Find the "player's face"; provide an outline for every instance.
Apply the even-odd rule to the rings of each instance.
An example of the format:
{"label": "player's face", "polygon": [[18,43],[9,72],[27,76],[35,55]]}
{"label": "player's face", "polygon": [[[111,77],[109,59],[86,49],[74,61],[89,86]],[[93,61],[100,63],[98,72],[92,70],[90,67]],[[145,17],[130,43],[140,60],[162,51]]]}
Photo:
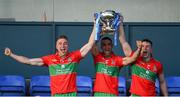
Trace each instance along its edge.
{"label": "player's face", "polygon": [[101,48],[103,52],[106,56],[109,56],[111,54],[113,45],[112,46],[112,42],[109,40],[102,40],[101,43]]}
{"label": "player's face", "polygon": [[148,42],[142,42],[142,45],[141,56],[145,58],[150,57],[152,53],[152,48],[150,43]]}
{"label": "player's face", "polygon": [[62,38],[60,39],[58,39],[56,43],[56,48],[58,51],[61,57],[62,56],[64,55],[67,54],[68,50],[68,41],[66,39]]}

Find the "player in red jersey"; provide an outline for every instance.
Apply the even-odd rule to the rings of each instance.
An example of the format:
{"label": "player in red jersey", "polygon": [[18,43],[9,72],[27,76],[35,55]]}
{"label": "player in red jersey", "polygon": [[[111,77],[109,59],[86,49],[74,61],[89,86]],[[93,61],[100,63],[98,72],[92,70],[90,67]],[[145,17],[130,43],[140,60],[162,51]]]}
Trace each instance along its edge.
{"label": "player in red jersey", "polygon": [[[161,90],[163,95],[166,96],[168,96],[167,88],[166,83],[164,76],[162,64],[158,61],[153,58],[152,53],[152,42],[148,39],[143,39],[142,42],[142,47],[140,55],[136,62],[132,65],[132,81],[130,90],[131,94],[131,96],[154,96],[156,95],[155,86],[155,81],[157,77],[159,79],[160,87]],[[132,56],[130,55],[134,52],[131,49],[131,48],[125,38],[123,27],[123,25],[120,30],[121,30],[120,40],[123,50],[126,56]]]}
{"label": "player in red jersey", "polygon": [[118,96],[118,79],[120,68],[131,63],[135,61],[137,57],[138,57],[141,50],[141,41],[137,41],[137,47],[138,47],[134,54],[130,57],[124,57],[124,58],[120,56],[115,55],[112,50],[113,46],[112,40],[108,37],[105,37],[101,39],[101,47],[102,51],[99,51],[98,46],[96,45],[94,45],[92,49],[92,53],[94,60],[96,74],[94,86],[93,92],[94,90],[94,96],[116,96],[114,97]]}
{"label": "player in red jersey", "polygon": [[86,44],[79,50],[71,52],[68,51],[69,44],[68,43],[68,39],[65,35],[61,35],[57,40],[56,43],[56,47],[57,51],[55,54],[44,56],[40,58],[29,58],[22,56],[14,54],[9,48],[5,48],[5,55],[9,56],[18,61],[19,62],[30,65],[37,66],[47,66],[49,67],[50,77],[50,81],[51,95],[54,96],[75,96],[77,95],[76,78],[76,71],[77,65],[82,58],[87,54],[92,47],[95,41],[94,39],[95,37],[95,23],[93,29],[93,30],[89,39],[88,43]]}

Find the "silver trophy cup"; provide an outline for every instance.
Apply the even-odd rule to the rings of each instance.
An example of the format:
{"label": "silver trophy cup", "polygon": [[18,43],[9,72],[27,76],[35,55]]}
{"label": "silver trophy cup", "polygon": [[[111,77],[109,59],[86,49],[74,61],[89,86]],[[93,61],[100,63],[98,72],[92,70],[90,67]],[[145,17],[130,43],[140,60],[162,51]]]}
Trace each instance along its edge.
{"label": "silver trophy cup", "polygon": [[100,13],[100,22],[102,25],[102,30],[100,34],[102,35],[105,34],[110,34],[111,35],[112,34],[113,35],[115,31],[115,29],[113,25],[116,13],[115,11],[111,10],[107,10]]}

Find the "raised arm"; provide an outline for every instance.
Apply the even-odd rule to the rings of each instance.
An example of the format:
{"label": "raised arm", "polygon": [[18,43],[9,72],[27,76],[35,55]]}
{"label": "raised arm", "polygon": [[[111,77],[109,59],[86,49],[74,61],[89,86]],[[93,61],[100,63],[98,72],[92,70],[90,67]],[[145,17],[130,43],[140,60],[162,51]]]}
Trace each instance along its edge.
{"label": "raised arm", "polygon": [[123,17],[120,17],[121,22],[122,21],[119,27],[119,40],[122,48],[125,55],[126,56],[130,56],[132,52],[132,50],[129,44],[126,40],[124,31],[123,22]]}
{"label": "raised arm", "polygon": [[161,91],[163,95],[164,96],[168,96],[168,92],[165,79],[164,77],[164,73],[162,71],[162,73],[158,75],[160,86]]}
{"label": "raised arm", "polygon": [[4,54],[7,56],[9,56],[21,63],[32,65],[38,66],[42,66],[43,64],[43,60],[40,58],[32,58],[32,59],[22,56],[17,55],[13,53],[12,53],[11,49],[7,48],[5,48]]}
{"label": "raised arm", "polygon": [[126,57],[123,58],[123,65],[127,65],[134,62],[135,60],[136,62],[136,60],[140,54],[142,45],[142,42],[140,41],[136,41],[137,49],[133,54],[130,58],[130,56]]}
{"label": "raised arm", "polygon": [[91,49],[95,41],[95,21],[94,24],[92,32],[89,39],[88,43],[83,46],[80,50],[82,57],[84,57]]}
{"label": "raised arm", "polygon": [[92,48],[91,51],[92,55],[95,56],[99,53],[99,49],[98,48],[97,43],[95,43]]}

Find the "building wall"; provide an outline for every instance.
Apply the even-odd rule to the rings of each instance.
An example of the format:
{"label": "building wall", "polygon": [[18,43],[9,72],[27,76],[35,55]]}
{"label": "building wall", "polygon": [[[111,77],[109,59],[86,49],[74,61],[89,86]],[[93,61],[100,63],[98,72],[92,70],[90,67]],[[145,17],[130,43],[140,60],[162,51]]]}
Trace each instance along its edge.
{"label": "building wall", "polygon": [[180,22],[180,6],[179,8],[180,1],[178,0],[0,0],[0,18],[15,18],[16,21],[44,21],[46,16],[46,21],[70,22],[92,22],[93,14],[93,13],[102,11],[107,9],[111,9],[116,11],[122,13],[125,19],[123,20],[126,22]]}

